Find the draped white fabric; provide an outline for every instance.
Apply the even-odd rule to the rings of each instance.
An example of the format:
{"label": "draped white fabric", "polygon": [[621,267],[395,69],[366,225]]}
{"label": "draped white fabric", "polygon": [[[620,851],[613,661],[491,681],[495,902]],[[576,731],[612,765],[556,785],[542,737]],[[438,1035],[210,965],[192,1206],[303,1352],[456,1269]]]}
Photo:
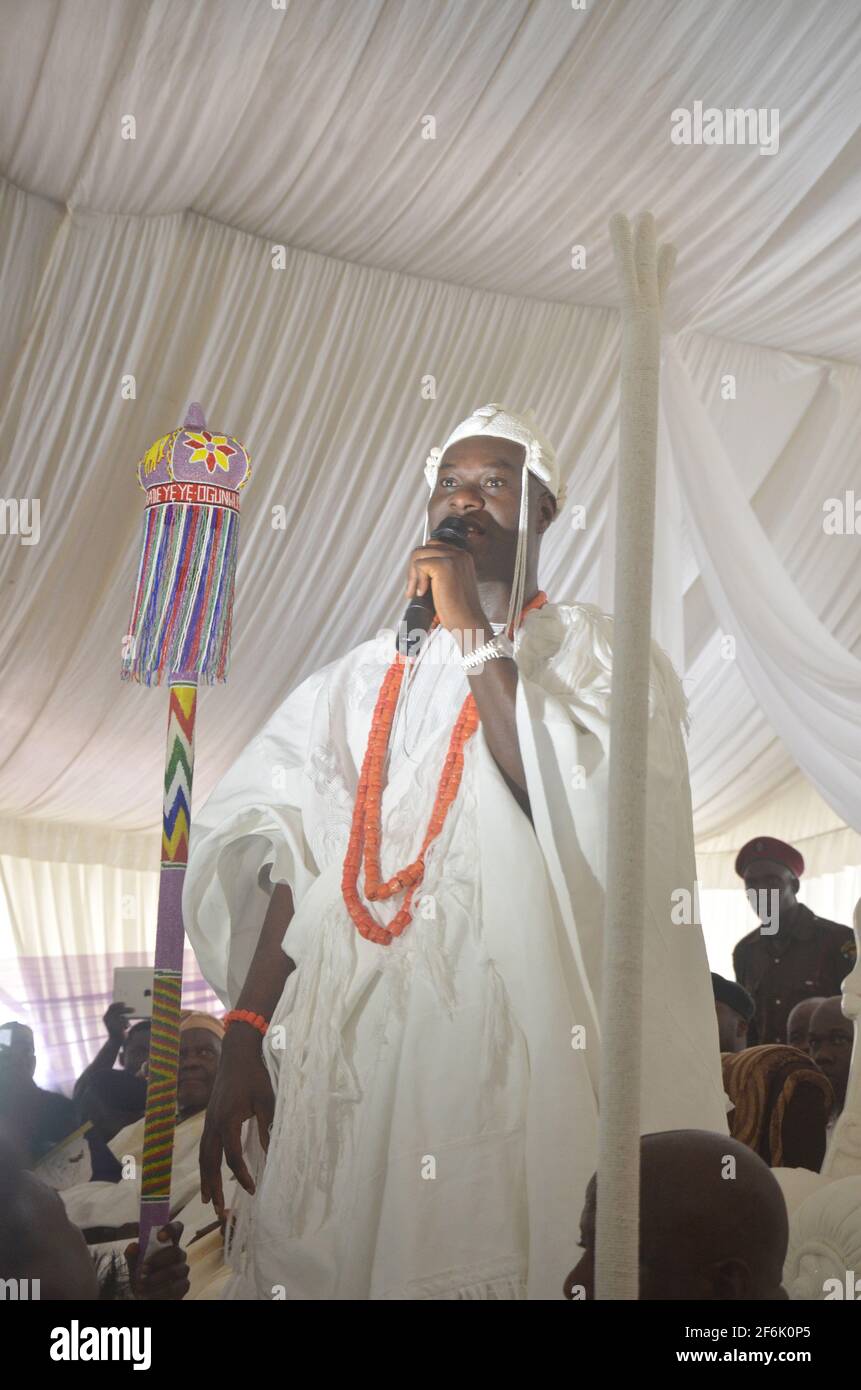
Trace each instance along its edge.
{"label": "draped white fabric", "polygon": [[[707,412],[693,389],[673,340],[668,339],[662,384],[675,468],[683,496],[684,513],[706,591],[723,628],[723,636],[734,640],[729,650],[766,717],[804,773],[851,826],[861,830],[861,661],[845,650],[807,604],[756,517]],[[837,437],[837,452],[850,420],[857,424],[861,407],[860,383],[846,381],[842,392],[834,369],[824,385],[831,398],[821,451],[829,456],[831,435]],[[827,537],[848,541],[843,551],[857,563],[857,536]],[[822,485],[822,474],[814,465],[811,471]]]}
{"label": "draped white fabric", "polygon": [[[199,802],[297,681],[399,616],[406,554],[421,536],[426,451],[485,399],[535,409],[569,476],[569,507],[547,534],[539,580],[554,600],[612,603],[611,527],[617,422],[618,320],[607,222],[612,211],[650,208],[680,253],[667,312],[678,359],[666,373],[655,629],[675,658],[691,701],[690,759],[697,840],[706,847],[762,808],[769,833],[782,834],[802,800],[824,874],[857,862],[858,794],[859,707],[853,692],[861,649],[861,568],[851,506],[861,422],[859,9],[840,0],[604,0],[579,11],[561,0],[285,0],[283,7],[260,0],[33,0],[0,0],[0,287],[5,317],[0,352],[0,493],[6,504],[0,558],[4,619],[0,633],[0,851],[19,856],[27,836],[51,834],[50,860],[138,870],[147,851],[155,865],[166,701],[158,692],[119,687],[118,672],[143,519],[134,461],[199,398],[213,424],[248,443],[256,470],[243,504],[231,681],[200,698],[195,798]],[[779,149],[673,145],[670,113],[694,102],[780,111]],[[14,530],[9,505],[40,501],[38,544]],[[845,506],[844,534],[823,529],[828,498]],[[820,789],[815,819],[798,766]],[[736,661],[723,656],[724,633],[741,636]],[[585,267],[572,270],[572,246],[585,247]],[[725,376],[736,378],[736,399],[721,397]]]}
{"label": "draped white fabric", "polygon": [[[223,224],[348,261],[544,300],[614,306],[617,292],[606,227],[611,212],[650,205],[684,254],[674,277],[671,320],[706,332],[861,361],[861,337],[852,295],[861,282],[856,256],[861,144],[857,82],[861,37],[855,0],[581,0],[582,10],[565,0],[294,0],[100,0],[3,0],[0,168],[18,185],[76,208],[150,216],[193,209]],[[669,113],[696,100],[719,107],[777,108],[781,114],[779,152],[672,145]],[[568,248],[574,241],[589,248],[589,270],[572,273]],[[119,136],[123,115],[136,118],[135,141]],[[424,117],[436,118],[436,139],[422,139]]]}

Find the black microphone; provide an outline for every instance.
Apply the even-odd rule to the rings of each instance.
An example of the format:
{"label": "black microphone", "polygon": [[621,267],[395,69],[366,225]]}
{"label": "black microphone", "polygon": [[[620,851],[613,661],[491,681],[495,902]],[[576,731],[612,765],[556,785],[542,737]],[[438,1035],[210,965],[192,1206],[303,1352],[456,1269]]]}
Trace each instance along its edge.
{"label": "black microphone", "polygon": [[[398,649],[404,656],[412,656],[419,650],[435,616],[436,610],[430,585],[424,595],[411,598],[398,630]],[[428,539],[443,541],[468,551],[467,537],[470,529],[468,520],[459,516],[448,516],[433,530]]]}

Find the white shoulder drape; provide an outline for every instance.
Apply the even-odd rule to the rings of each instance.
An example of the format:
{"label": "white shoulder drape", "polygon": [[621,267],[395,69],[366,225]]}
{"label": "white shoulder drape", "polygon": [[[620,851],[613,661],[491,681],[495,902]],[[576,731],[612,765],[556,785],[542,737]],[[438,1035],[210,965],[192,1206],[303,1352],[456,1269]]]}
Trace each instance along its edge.
{"label": "white shoulder drape", "polygon": [[[609,757],[609,704],[612,668],[612,620],[590,605],[547,605],[530,617],[519,653],[518,732],[526,769],[535,829],[583,988],[582,1016],[597,1041],[596,1005],[601,996],[602,941],[606,859],[607,776]],[[686,704],[677,677],[663,651],[653,643],[649,733],[647,866],[645,919],[642,1132],[689,1125],[724,1130],[725,1114],[711,986],[701,929],[693,919],[695,865],[687,762],[682,732]],[[598,1056],[594,1045],[589,1049],[589,1064],[597,1090]],[[679,910],[683,901],[691,903],[691,913]]]}

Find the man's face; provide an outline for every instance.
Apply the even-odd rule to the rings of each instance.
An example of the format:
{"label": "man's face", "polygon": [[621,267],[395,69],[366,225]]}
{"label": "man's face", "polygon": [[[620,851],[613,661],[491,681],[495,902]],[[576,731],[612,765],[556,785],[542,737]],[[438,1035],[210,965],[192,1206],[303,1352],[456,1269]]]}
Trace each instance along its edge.
{"label": "man's face", "polygon": [[13,1085],[25,1084],[31,1082],[35,1070],[36,1060],[32,1031],[19,1023],[0,1027],[0,1080]]}
{"label": "man's face", "polygon": [[820,998],[801,1000],[791,1011],[787,1020],[787,1044],[810,1056],[809,1041],[809,1027],[813,1014],[820,1003],[825,1002]]}
{"label": "man's face", "polygon": [[148,1058],[150,1041],[150,1029],[140,1028],[131,1032],[127,1038],[122,1051],[122,1066],[131,1076],[137,1076]]}
{"label": "man's face", "polygon": [[810,1057],[831,1081],[839,1107],[844,1104],[850,1068],[853,1039],[853,1026],[842,1012],[840,995],[827,999],[817,1007],[810,1022],[808,1040]]}
{"label": "man's face", "polygon": [[743,1050],[747,1045],[748,1024],[743,1017],[723,1001],[715,1001],[715,1008],[717,1017],[719,1036],[720,1051],[733,1053]]}
{"label": "man's face", "polygon": [[[428,506],[429,534],[448,516],[461,516],[475,527],[466,539],[479,579],[500,579],[510,582],[513,572],[517,543],[524,447],[512,441],[479,436],[458,441],[446,451],[440,464],[436,485]],[[555,502],[539,480],[528,473],[530,547],[537,544],[536,537],[546,529],[555,512]]]}
{"label": "man's face", "polygon": [[214,1083],[221,1051],[221,1040],[207,1029],[191,1028],[182,1032],[180,1038],[177,1103],[179,1112],[195,1113],[205,1108],[208,1104]]}
{"label": "man's face", "polygon": [[796,893],[799,885],[797,880],[789,869],[773,861],[762,860],[750,862],[744,874],[745,891],[749,895],[754,894],[751,905],[763,926],[779,927],[780,918],[791,911],[796,905]]}

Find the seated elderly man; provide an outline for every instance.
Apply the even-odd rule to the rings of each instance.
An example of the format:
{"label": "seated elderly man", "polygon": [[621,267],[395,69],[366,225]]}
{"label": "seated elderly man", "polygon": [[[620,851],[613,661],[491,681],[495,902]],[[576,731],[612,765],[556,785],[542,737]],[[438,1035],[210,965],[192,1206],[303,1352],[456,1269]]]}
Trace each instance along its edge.
{"label": "seated elderly man", "polygon": [[[767,1166],[745,1146],[721,1134],[696,1130],[677,1130],[646,1135],[641,1139],[640,1300],[753,1301],[787,1299],[780,1280],[788,1242],[788,1217],[780,1187]],[[588,1185],[581,1221],[582,1258],[565,1280],[565,1296],[572,1300],[593,1299],[597,1183],[594,1174]],[[728,1176],[728,1158],[734,1163],[734,1176]]]}
{"label": "seated elderly man", "polygon": [[811,1058],[830,1081],[833,1091],[833,1103],[828,1120],[827,1133],[829,1138],[845,1104],[853,1045],[853,1024],[843,1013],[841,996],[837,995],[822,1000],[811,1017],[808,1040]]}
{"label": "seated elderly man", "polygon": [[788,1045],[809,1055],[810,1050],[808,1041],[810,1021],[817,1007],[824,1001],[822,996],[812,996],[802,1000],[791,1009],[787,1021],[787,1032],[786,1041]]}
{"label": "seated elderly man", "polygon": [[[206,1110],[216,1075],[224,1030],[221,1022],[203,1013],[187,1013],[181,1022],[177,1100],[177,1114],[172,1171],[170,1212],[172,1220],[181,1215],[183,1227],[181,1246],[188,1254],[190,1299],[215,1297],[229,1272],[224,1264],[222,1225],[210,1203],[204,1203],[200,1194],[199,1149]],[[145,1122],[143,1118],[119,1132],[108,1146],[121,1165],[122,1175],[118,1182],[90,1182],[64,1190],[61,1195],[70,1218],[83,1229],[89,1243],[103,1246],[103,1252],[118,1249],[117,1242],[137,1235]],[[226,1203],[230,1203],[235,1185],[226,1165],[222,1173]]]}
{"label": "seated elderly man", "polygon": [[718,1026],[724,1088],[732,1107],[728,1118],[731,1135],[758,1154],[769,1166],[802,1167],[818,1172],[825,1152],[826,1124],[833,1100],[828,1080],[805,1054],[793,1047],[776,1045],[748,1046],[748,1027],[754,1013],[754,1000],[740,985],[712,972],[712,982]]}
{"label": "seated elderly man", "polygon": [[[177,1100],[177,1125],[175,1133],[171,1190],[171,1218],[184,1212],[185,1239],[191,1240],[200,1228],[208,1225],[215,1218],[211,1208],[204,1210],[200,1201],[198,1152],[207,1106],[217,1071],[224,1028],[217,1019],[202,1013],[188,1013],[181,1022]],[[65,1190],[61,1195],[71,1219],[87,1233],[92,1241],[112,1240],[137,1233],[145,1121],[143,1117],[116,1134],[108,1146],[122,1168],[119,1182],[90,1182]]]}

